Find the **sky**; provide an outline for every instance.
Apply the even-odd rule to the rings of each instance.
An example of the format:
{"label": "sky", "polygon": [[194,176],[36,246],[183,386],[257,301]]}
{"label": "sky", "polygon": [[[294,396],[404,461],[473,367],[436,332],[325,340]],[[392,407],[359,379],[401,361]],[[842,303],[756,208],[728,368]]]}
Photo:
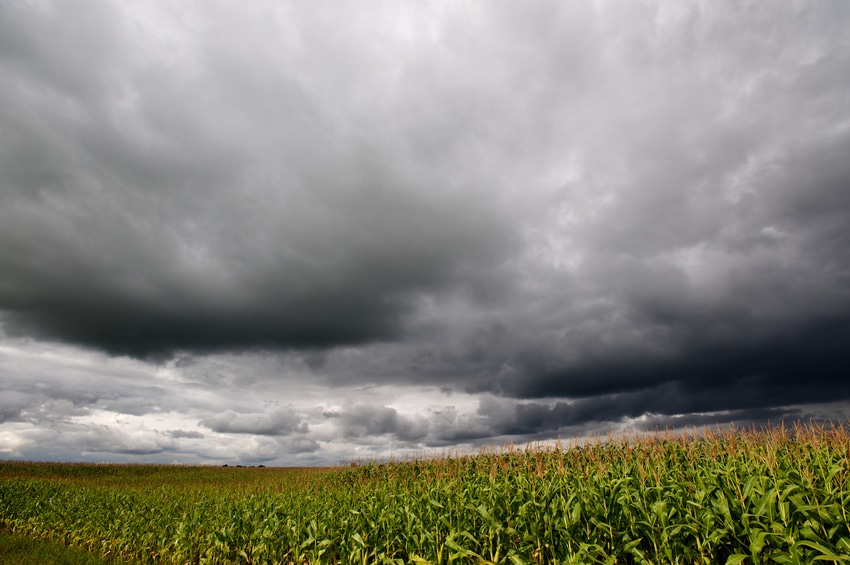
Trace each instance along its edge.
{"label": "sky", "polygon": [[850,419],[850,3],[843,0],[763,2],[759,0],[443,1],[193,1],[3,0],[0,4],[0,459],[200,464],[331,465],[354,461],[461,453],[492,446],[677,429]]}

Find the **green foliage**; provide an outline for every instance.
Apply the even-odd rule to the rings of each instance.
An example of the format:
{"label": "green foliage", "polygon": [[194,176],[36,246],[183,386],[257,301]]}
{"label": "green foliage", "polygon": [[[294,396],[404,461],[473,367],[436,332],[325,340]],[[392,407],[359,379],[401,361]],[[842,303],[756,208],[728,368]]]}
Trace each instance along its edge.
{"label": "green foliage", "polygon": [[42,540],[37,540],[18,535],[13,535],[0,532],[0,563],[7,565],[107,565],[108,562],[96,555],[76,549],[66,547],[58,543]]}
{"label": "green foliage", "polygon": [[405,564],[497,563],[502,564],[631,563],[734,564],[850,562],[850,474],[847,467],[850,436],[843,428],[808,428],[733,431],[690,438],[674,436],[614,441],[567,448],[490,451],[474,456],[365,465],[330,469],[249,469],[153,466],[110,466],[0,463],[0,527],[35,538],[48,539],[140,563],[185,564],[368,563]]}

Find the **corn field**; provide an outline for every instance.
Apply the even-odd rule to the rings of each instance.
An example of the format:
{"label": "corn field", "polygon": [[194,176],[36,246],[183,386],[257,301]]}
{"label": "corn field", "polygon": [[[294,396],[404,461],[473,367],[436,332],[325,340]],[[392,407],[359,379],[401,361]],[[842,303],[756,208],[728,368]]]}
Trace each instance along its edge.
{"label": "corn field", "polygon": [[322,469],[230,468],[122,465],[85,465],[0,462],[0,529],[80,547],[131,563],[192,564],[410,563],[419,564],[667,563],[700,564],[850,562],[850,469],[847,464],[850,435],[844,427],[807,427],[707,432],[697,435],[612,440],[564,447],[491,450],[476,455],[380,463]]}

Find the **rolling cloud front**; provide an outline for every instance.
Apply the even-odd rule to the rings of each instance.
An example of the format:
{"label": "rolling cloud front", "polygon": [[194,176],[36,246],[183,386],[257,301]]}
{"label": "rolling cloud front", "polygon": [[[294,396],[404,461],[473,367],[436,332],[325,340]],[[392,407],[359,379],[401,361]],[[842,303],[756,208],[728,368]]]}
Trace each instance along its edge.
{"label": "rolling cloud front", "polygon": [[843,1],[769,3],[740,1],[482,2],[127,2],[6,0],[0,4],[0,457],[7,459],[297,465],[331,464],[368,458],[458,451],[483,446],[675,427],[850,418],[850,4]]}

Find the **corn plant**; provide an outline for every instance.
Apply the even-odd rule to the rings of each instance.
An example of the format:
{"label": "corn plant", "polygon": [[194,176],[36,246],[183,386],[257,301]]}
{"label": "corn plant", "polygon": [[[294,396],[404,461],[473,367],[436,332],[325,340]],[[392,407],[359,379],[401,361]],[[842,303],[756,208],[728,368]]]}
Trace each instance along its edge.
{"label": "corn plant", "polygon": [[56,541],[127,562],[157,564],[294,564],[311,563],[460,564],[665,563],[702,564],[850,562],[850,470],[847,465],[850,436],[844,427],[774,428],[616,439],[572,446],[487,449],[477,455],[378,463],[326,469],[248,469],[200,467],[48,464],[0,462],[0,527],[16,533]]}

